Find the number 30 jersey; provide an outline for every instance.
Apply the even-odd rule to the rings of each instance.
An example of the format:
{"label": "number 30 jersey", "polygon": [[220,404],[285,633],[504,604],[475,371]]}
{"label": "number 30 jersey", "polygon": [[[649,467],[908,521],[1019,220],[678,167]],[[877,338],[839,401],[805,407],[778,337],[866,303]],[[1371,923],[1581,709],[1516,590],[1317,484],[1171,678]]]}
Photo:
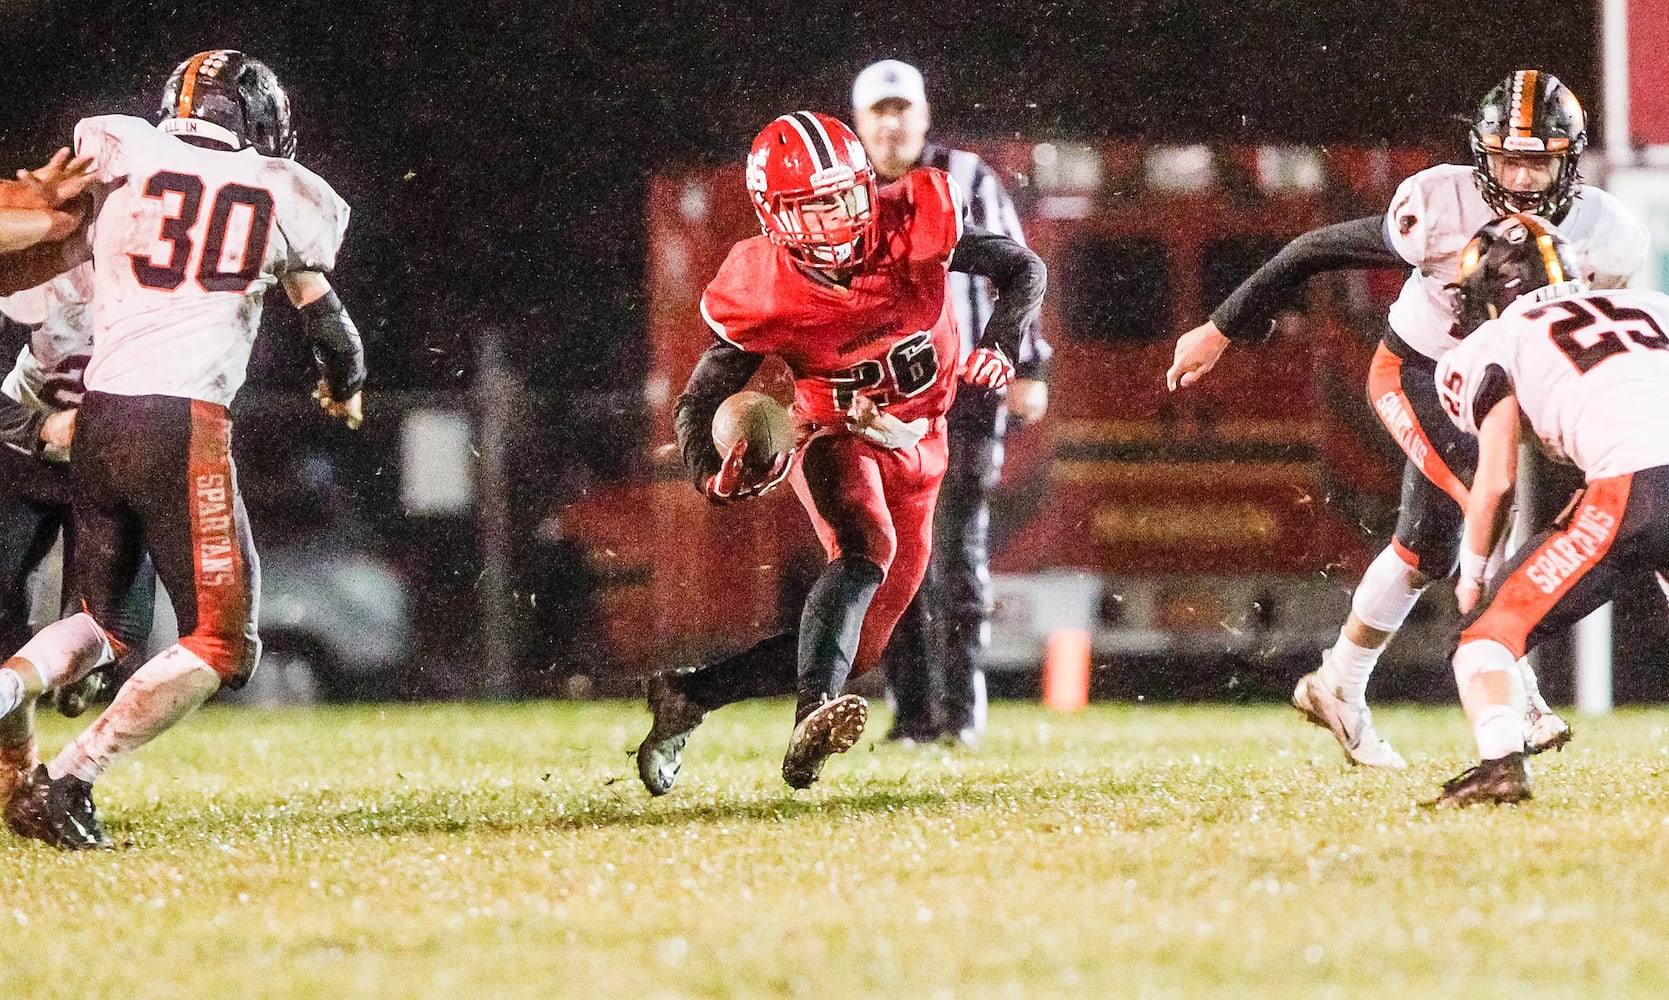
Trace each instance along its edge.
{"label": "number 30 jersey", "polygon": [[717,337],[749,353],[778,355],[794,374],[799,419],[821,425],[838,424],[856,394],[864,394],[902,421],[943,416],[955,395],[960,344],[954,311],[946,296],[948,262],[961,232],[961,199],[948,173],[922,167],[878,191],[876,206],[878,241],[847,288],[823,283],[801,271],[787,252],[760,235],[737,243],[701,299],[701,312]]}
{"label": "number 30 jersey", "polygon": [[1669,296],[1652,290],[1595,290],[1538,302],[1531,295],[1518,299],[1499,318],[1486,322],[1441,359],[1436,376],[1439,393],[1453,422],[1473,435],[1491,407],[1509,393],[1516,395],[1520,407],[1546,451],[1581,468],[1590,481],[1669,464]]}
{"label": "number 30 jersey", "polygon": [[191,145],[134,116],[101,116],[82,120],[75,129],[76,152],[95,159],[99,180],[109,187],[90,230],[94,257],[94,357],[86,372],[87,389],[115,394],[180,396],[228,405],[243,383],[266,292],[288,271],[331,271],[346,229],[350,209],[320,177],[291,160]]}

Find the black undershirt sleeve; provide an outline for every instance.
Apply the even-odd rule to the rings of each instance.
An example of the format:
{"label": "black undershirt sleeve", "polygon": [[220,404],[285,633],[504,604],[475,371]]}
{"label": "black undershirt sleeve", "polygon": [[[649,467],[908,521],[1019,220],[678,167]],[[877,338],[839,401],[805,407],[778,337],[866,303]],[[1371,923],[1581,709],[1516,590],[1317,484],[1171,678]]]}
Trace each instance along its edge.
{"label": "black undershirt sleeve", "polygon": [[0,444],[20,452],[25,452],[40,457],[44,443],[40,440],[40,431],[46,415],[42,412],[34,410],[0,392]]}
{"label": "black undershirt sleeve", "polygon": [[1009,237],[997,235],[973,225],[966,225],[950,260],[950,270],[982,276],[990,280],[998,297],[978,343],[980,347],[998,347],[1011,362],[1018,358],[1022,332],[1027,324],[1033,322],[1041,306],[1047,283],[1047,272],[1042,260],[1031,250]]}
{"label": "black undershirt sleeve", "polygon": [[310,342],[319,374],[325,380],[332,399],[338,402],[346,402],[361,389],[367,375],[362,341],[355,325],[343,306],[335,291],[331,290],[318,299],[300,308],[305,335]]}
{"label": "black undershirt sleeve", "polygon": [[1240,284],[1210,316],[1222,334],[1235,341],[1255,340],[1268,334],[1273,316],[1283,296],[1316,274],[1335,270],[1409,268],[1408,264],[1391,245],[1384,231],[1384,216],[1376,215],[1313,229],[1288,243],[1279,253]]}
{"label": "black undershirt sleeve", "polygon": [[700,359],[675,403],[674,422],[680,453],[684,466],[699,487],[708,476],[718,473],[722,460],[712,441],[711,427],[714,414],[725,399],[744,388],[763,362],[764,355],[748,352],[716,338]]}

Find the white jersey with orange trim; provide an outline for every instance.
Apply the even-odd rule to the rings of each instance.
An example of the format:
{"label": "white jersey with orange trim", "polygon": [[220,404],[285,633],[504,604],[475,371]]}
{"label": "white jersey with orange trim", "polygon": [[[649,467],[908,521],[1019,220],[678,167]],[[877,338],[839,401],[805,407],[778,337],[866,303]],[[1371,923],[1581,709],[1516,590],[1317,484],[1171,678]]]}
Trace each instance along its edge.
{"label": "white jersey with orange trim", "polygon": [[[1389,313],[1389,324],[1399,338],[1434,361],[1459,342],[1452,334],[1455,313],[1453,293],[1444,287],[1454,280],[1463,248],[1479,228],[1498,217],[1479,193],[1472,166],[1447,164],[1430,167],[1404,180],[1392,198],[1384,229],[1392,246],[1414,269]],[[1638,272],[1645,262],[1650,245],[1648,229],[1616,197],[1591,186],[1579,184],[1567,215],[1556,226],[1596,275],[1596,284],[1621,284]]]}
{"label": "white jersey with orange trim", "polygon": [[0,384],[0,391],[33,411],[53,412],[78,406],[84,389],[83,376],[92,354],[93,336],[91,305],[94,281],[91,263],[85,263],[41,285],[0,298],[0,310],[16,322],[32,327],[29,344],[20,350],[15,366]]}
{"label": "white jersey with orange trim", "polygon": [[90,390],[125,395],[172,395],[228,405],[243,383],[266,292],[288,271],[331,271],[346,229],[350,209],[320,177],[291,160],[192,145],[132,116],[101,116],[82,120],[75,129],[76,152],[96,159],[99,180],[110,186],[90,229],[95,268],[94,325],[96,348],[85,378]]}
{"label": "white jersey with orange trim", "polygon": [[1669,464],[1669,308],[1669,295],[1645,289],[1593,290],[1537,302],[1534,294],[1516,300],[1499,318],[1486,322],[1441,360],[1435,379],[1446,410],[1459,428],[1477,435],[1479,422],[1496,402],[1511,392],[1547,452],[1582,469],[1590,481]]}

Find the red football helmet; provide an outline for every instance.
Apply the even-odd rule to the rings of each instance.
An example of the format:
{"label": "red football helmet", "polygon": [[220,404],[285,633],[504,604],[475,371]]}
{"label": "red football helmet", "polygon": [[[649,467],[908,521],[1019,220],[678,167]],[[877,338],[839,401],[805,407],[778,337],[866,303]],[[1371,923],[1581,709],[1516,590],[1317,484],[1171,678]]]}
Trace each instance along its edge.
{"label": "red football helmet", "polygon": [[801,111],[779,117],[757,135],[747,163],[747,186],[765,235],[809,266],[842,271],[858,266],[876,242],[876,178],[860,140],[845,124],[825,114]]}

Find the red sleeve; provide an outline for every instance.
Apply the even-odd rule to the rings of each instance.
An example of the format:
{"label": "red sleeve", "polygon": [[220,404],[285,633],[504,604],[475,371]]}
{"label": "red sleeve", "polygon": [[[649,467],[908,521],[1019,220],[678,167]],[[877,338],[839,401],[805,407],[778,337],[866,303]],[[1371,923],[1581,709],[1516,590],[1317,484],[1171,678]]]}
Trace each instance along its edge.
{"label": "red sleeve", "polygon": [[782,324],[772,322],[776,284],[773,279],[774,249],[762,236],[735,244],[717,274],[704,291],[700,301],[701,318],[718,338],[749,353],[774,354],[779,346],[775,332]]}
{"label": "red sleeve", "polygon": [[906,180],[913,217],[910,233],[910,256],[912,260],[944,262],[948,260],[961,235],[963,198],[958,187],[948,173],[934,168],[918,168],[910,173]]}

